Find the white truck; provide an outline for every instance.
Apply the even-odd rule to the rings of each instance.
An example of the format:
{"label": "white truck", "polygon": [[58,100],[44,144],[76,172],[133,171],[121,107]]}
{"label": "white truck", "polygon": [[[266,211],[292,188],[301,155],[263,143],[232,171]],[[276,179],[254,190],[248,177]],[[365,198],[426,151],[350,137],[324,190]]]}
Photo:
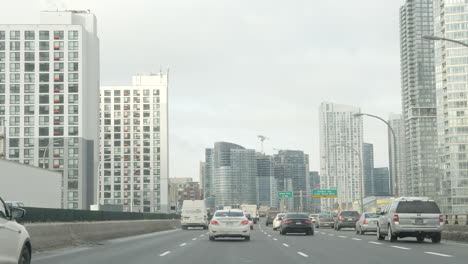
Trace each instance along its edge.
{"label": "white truck", "polygon": [[259,219],[259,217],[257,209],[257,205],[251,204],[242,204],[241,206],[241,210],[246,214],[250,214],[250,215],[252,218],[255,225]]}
{"label": "white truck", "polygon": [[205,200],[184,200],[183,203],[181,213],[181,226],[183,230],[186,230],[190,227],[201,227],[204,229],[208,229],[208,219],[207,212],[205,204]]}

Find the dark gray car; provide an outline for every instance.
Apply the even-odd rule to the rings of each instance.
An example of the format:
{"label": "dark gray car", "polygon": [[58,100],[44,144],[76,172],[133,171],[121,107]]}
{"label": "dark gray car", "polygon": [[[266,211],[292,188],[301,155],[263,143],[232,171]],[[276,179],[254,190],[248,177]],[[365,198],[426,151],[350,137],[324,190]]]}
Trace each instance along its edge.
{"label": "dark gray car", "polygon": [[319,215],[316,219],[315,226],[316,228],[327,227],[333,228],[334,226],[334,220],[332,215],[328,214],[319,214]]}
{"label": "dark gray car", "polygon": [[340,230],[340,229],[345,227],[352,228],[356,229],[356,223],[359,219],[360,218],[360,214],[356,211],[340,211],[335,221],[335,230]]}

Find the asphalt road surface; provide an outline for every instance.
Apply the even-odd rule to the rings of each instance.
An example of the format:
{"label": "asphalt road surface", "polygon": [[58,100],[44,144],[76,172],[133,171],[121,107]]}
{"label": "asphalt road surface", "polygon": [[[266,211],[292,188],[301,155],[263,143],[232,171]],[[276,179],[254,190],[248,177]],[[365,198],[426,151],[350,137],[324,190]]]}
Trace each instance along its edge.
{"label": "asphalt road surface", "polygon": [[344,229],[340,231],[329,229],[315,229],[315,236],[293,235],[282,236],[277,232],[261,223],[256,224],[251,235],[251,241],[244,241],[240,239],[231,239],[208,241],[207,230],[174,230],[127,238],[106,241],[95,245],[35,254],[33,258],[33,264],[81,264],[85,263],[100,264],[145,264],[149,263],[192,264],[224,264],[257,263],[273,264],[278,263],[320,263],[329,264],[344,263],[348,264],[357,263],[409,263],[413,264],[422,263],[426,264],[437,263],[468,263],[468,244],[443,241],[439,244],[432,244],[429,239],[422,243],[417,243],[416,239],[410,238],[404,239],[394,243],[387,241],[377,241],[375,234],[357,235],[353,229]]}

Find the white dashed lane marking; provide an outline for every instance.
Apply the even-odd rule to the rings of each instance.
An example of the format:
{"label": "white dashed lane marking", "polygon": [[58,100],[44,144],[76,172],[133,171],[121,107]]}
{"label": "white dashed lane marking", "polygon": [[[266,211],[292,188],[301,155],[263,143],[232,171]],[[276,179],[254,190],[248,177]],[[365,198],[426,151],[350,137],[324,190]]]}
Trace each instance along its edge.
{"label": "white dashed lane marking", "polygon": [[424,252],[427,254],[435,255],[445,257],[452,257],[454,256],[439,253],[433,252]]}
{"label": "white dashed lane marking", "polygon": [[193,238],[192,240],[197,240],[197,238]]}
{"label": "white dashed lane marking", "polygon": [[180,244],[180,246],[185,246],[186,244],[187,243],[184,243]]}
{"label": "white dashed lane marking", "polygon": [[359,241],[363,239],[356,238],[352,238],[352,240],[354,240]]}
{"label": "white dashed lane marking", "polygon": [[297,252],[298,254],[304,257],[308,257],[308,255],[301,252]]}
{"label": "white dashed lane marking", "polygon": [[397,246],[391,246],[391,247],[399,249],[408,250],[410,250],[410,248],[403,247]]}
{"label": "white dashed lane marking", "polygon": [[277,241],[278,239],[277,238],[273,238],[273,240]]}
{"label": "white dashed lane marking", "polygon": [[284,243],[282,244],[286,247],[289,247],[289,245]]}
{"label": "white dashed lane marking", "polygon": [[339,236],[337,237],[344,238],[348,238],[345,236]]}
{"label": "white dashed lane marking", "polygon": [[167,251],[159,255],[161,256],[165,256],[169,254],[170,252],[171,251]]}
{"label": "white dashed lane marking", "polygon": [[334,236],[334,234],[327,234],[330,236]]}
{"label": "white dashed lane marking", "polygon": [[370,241],[368,243],[380,245],[383,243],[378,242]]}

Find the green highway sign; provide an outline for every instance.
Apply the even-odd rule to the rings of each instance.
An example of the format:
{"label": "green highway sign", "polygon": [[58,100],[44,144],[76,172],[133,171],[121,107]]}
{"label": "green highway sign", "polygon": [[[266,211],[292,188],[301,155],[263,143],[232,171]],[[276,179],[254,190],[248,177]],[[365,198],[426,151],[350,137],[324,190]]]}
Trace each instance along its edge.
{"label": "green highway sign", "polygon": [[312,190],[312,196],[310,197],[317,198],[335,198],[338,196],[337,191],[336,189],[324,189],[322,190]]}
{"label": "green highway sign", "polygon": [[293,196],[293,192],[291,191],[279,191],[278,194],[278,198],[292,198]]}

